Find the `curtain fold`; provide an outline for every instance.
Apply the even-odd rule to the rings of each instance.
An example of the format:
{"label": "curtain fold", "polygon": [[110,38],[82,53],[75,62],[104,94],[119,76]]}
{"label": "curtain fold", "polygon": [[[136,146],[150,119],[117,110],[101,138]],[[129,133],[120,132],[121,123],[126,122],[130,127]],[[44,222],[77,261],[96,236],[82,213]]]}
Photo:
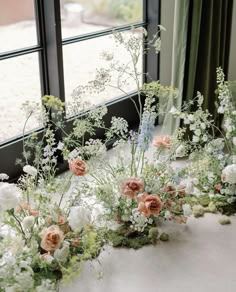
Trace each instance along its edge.
{"label": "curtain fold", "polygon": [[[173,104],[178,110],[184,101],[188,102],[196,96],[197,91],[201,92],[205,98],[203,107],[211,112],[217,122],[218,118],[216,108],[217,97],[215,93],[216,85],[216,68],[221,66],[227,77],[229,57],[230,41],[232,18],[233,4],[233,0],[190,0],[188,1],[176,0],[176,18],[174,21],[175,30],[174,31],[173,66],[172,73],[172,86],[179,88],[179,93],[177,98],[174,102],[172,97],[167,105],[169,110]],[[171,134],[179,127],[179,120],[175,120],[168,114],[166,114],[163,127],[163,132]],[[177,45],[182,47],[182,52],[176,46],[177,41],[184,42]],[[179,32],[184,31],[181,35],[179,39]],[[185,9],[181,6],[185,4]],[[183,18],[186,21],[183,24]],[[182,20],[180,17],[182,14]]]}
{"label": "curtain fold", "polygon": [[[189,0],[175,0],[174,25],[173,39],[172,60],[172,67],[171,86],[178,89],[178,94],[175,98],[173,95],[168,97],[167,111],[171,109],[172,106],[174,106],[178,109],[180,109],[182,104],[182,100],[184,75],[186,55],[187,42],[188,22]],[[172,134],[179,125],[180,121],[172,116],[172,115],[167,113],[164,118],[162,128],[162,132],[166,134]]]}

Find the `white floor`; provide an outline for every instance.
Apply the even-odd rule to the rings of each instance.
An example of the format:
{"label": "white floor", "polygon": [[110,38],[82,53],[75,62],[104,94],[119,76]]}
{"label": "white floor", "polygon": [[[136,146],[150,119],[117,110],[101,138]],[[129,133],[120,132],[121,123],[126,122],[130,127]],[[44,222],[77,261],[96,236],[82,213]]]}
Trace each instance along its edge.
{"label": "white floor", "polygon": [[[108,246],[101,254],[99,258],[101,266],[96,262],[86,264],[80,278],[67,287],[61,288],[61,292],[79,291],[84,292],[178,292],[236,292],[236,217],[231,217],[232,224],[227,226],[223,226],[218,223],[219,215],[206,214],[204,218],[195,219],[191,217],[186,225],[180,225],[172,223],[166,223],[162,228],[168,231],[170,238],[170,242],[160,242],[155,246],[148,246],[136,251],[131,249],[115,249]],[[98,279],[97,274],[102,271],[104,278]]]}

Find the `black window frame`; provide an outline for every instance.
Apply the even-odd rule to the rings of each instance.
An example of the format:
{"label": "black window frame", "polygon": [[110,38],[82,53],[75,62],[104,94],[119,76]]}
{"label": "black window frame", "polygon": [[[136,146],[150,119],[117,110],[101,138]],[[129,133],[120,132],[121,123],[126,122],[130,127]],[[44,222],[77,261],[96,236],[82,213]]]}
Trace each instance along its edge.
{"label": "black window frame", "polygon": [[[121,31],[125,31],[130,30],[130,24],[98,31],[90,33],[62,39],[61,28],[60,0],[34,0],[35,4],[35,14],[37,29],[38,45],[20,49],[8,52],[0,53],[0,61],[32,53],[38,52],[39,56],[40,77],[41,85],[41,95],[53,95],[59,97],[64,103],[65,97],[63,61],[63,46],[111,34],[114,30]],[[23,136],[18,136],[0,145],[0,173],[7,173],[13,181],[23,172],[20,166],[15,165],[16,159],[22,156],[23,148]],[[138,121],[138,117],[130,97],[137,101],[137,93],[133,93],[110,101],[105,102],[108,109],[105,122],[109,124],[112,116],[121,116],[127,120],[131,128],[137,127]],[[145,27],[149,35],[153,35],[157,32],[157,27],[160,23],[161,0],[143,0],[143,21],[131,24],[134,27]],[[160,55],[154,54],[156,53],[151,51],[144,56],[143,65],[143,72],[148,72],[153,80],[159,80],[159,61]],[[71,130],[73,122],[78,116],[66,119],[66,124],[67,130]],[[61,172],[67,168],[67,163],[60,159],[59,160],[58,166]],[[43,130],[42,128],[35,131],[41,136]],[[100,139],[104,133],[98,131],[97,135]],[[59,132],[56,139],[60,140],[63,135]],[[142,82],[149,82],[147,75]]]}

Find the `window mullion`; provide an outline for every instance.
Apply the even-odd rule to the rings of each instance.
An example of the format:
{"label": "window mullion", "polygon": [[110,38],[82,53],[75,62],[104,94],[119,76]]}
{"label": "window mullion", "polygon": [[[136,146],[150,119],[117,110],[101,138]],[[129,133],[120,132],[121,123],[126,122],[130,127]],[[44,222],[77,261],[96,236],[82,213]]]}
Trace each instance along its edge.
{"label": "window mullion", "polygon": [[[160,23],[160,10],[161,0],[146,0],[145,2],[144,0],[144,5],[143,16],[144,20],[147,24],[146,28],[149,36],[153,36],[157,31],[158,26]],[[159,54],[156,54],[154,50],[149,50],[148,54],[144,55],[144,65],[143,72],[148,73],[151,78],[147,78],[149,77],[145,75],[144,82],[148,82],[152,80],[159,80],[159,70],[160,58]]]}

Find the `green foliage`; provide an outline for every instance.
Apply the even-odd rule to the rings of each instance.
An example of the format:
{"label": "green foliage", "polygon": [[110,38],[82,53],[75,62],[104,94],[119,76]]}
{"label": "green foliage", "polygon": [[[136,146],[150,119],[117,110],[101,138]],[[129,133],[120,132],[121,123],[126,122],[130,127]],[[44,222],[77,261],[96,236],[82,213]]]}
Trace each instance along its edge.
{"label": "green foliage", "polygon": [[129,225],[124,224],[117,229],[115,230],[109,230],[108,233],[108,237],[114,248],[115,247],[124,247],[129,248],[138,249],[146,245],[152,244],[153,240],[150,237],[148,228],[143,231],[145,232],[141,232],[135,231],[129,227]]}

